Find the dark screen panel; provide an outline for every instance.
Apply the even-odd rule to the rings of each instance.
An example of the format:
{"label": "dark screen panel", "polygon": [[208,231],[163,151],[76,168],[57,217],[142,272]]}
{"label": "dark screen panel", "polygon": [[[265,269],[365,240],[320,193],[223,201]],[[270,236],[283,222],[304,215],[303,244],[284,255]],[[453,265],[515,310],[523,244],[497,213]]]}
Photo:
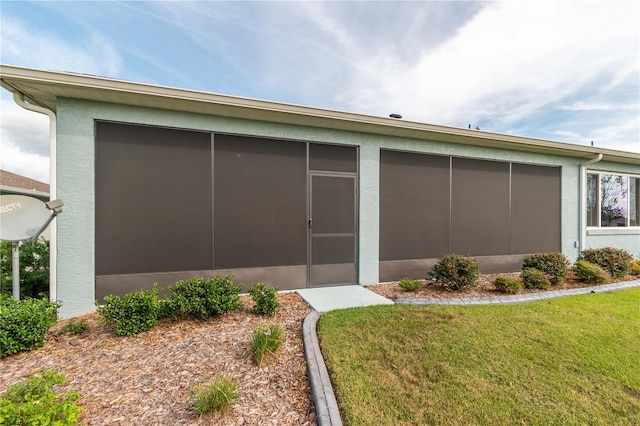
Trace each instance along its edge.
{"label": "dark screen panel", "polygon": [[211,224],[211,134],[162,128],[100,122],[96,122],[96,207],[95,211],[96,229],[96,275],[211,269],[212,263]]}
{"label": "dark screen panel", "polygon": [[226,135],[216,135],[214,145],[214,190],[215,194],[214,217],[214,268],[230,268],[302,265],[307,263],[306,162],[306,145],[302,143]]}
{"label": "dark screen panel", "polygon": [[467,256],[497,255],[509,253],[509,230],[510,226],[509,209],[509,163],[457,158],[452,159],[452,252]]}
{"label": "dark screen panel", "polygon": [[330,176],[321,176],[315,175],[311,177],[312,179],[312,204],[311,208],[313,224],[312,230],[313,234],[332,233],[355,233],[355,208],[356,204],[354,186],[355,179],[342,177]]}
{"label": "dark screen panel", "polygon": [[355,263],[355,248],[353,236],[336,236],[334,237],[314,237],[312,240],[312,265],[330,264]]}
{"label": "dark screen panel", "polygon": [[346,172],[357,173],[357,147],[322,144],[315,144],[311,143],[309,146],[309,166],[310,170],[327,171]]}
{"label": "dark screen panel", "polygon": [[449,173],[450,161],[449,157],[381,150],[380,163],[380,260],[396,260],[430,258],[437,258],[449,253],[449,217]]}
{"label": "dark screen panel", "polygon": [[561,208],[561,199],[560,168],[543,166],[519,164],[513,163],[512,168],[512,254],[521,254],[555,251],[560,250]]}

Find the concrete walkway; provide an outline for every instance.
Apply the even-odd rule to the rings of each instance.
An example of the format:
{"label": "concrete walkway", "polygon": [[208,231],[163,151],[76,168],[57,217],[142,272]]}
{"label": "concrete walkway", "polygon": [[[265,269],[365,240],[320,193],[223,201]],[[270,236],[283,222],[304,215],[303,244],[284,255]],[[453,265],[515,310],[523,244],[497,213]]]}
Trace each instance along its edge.
{"label": "concrete walkway", "polygon": [[394,304],[394,302],[369,290],[362,286],[358,285],[348,285],[344,286],[310,288],[297,290],[298,294],[315,310],[319,312],[326,312],[331,310],[387,304]]}
{"label": "concrete walkway", "polygon": [[[384,304],[394,304],[391,300],[382,297],[361,286],[343,286],[296,290],[315,310],[308,314],[303,323],[303,339],[312,394],[317,414],[318,426],[341,426],[342,424],[337,402],[319,344],[316,332],[316,328],[321,312],[337,309]],[[519,303],[555,298],[568,295],[596,293],[640,287],[640,280],[632,281],[581,288],[533,293],[520,295],[473,298],[453,298],[449,299],[429,298],[409,298],[397,299],[396,303],[414,304],[465,305]]]}

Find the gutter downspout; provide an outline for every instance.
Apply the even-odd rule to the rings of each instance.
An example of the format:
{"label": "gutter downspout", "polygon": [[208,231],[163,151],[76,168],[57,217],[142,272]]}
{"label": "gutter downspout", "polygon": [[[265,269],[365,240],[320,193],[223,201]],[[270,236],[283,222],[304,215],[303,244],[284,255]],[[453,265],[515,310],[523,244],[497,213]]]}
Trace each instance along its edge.
{"label": "gutter downspout", "polygon": [[[27,110],[43,114],[49,116],[49,133],[50,155],[50,199],[54,201],[57,197],[56,140],[57,126],[55,111],[36,105],[31,104],[25,101],[23,92],[14,92],[13,95],[14,102],[21,107]],[[50,241],[50,263],[49,267],[50,277],[49,289],[51,301],[57,301],[57,224],[52,225],[50,231],[51,238]]]}
{"label": "gutter downspout", "polygon": [[587,223],[587,190],[586,186],[587,178],[587,166],[598,162],[602,159],[603,155],[604,154],[600,153],[595,157],[580,164],[580,237],[578,247],[579,253],[585,249],[587,230],[586,231]]}

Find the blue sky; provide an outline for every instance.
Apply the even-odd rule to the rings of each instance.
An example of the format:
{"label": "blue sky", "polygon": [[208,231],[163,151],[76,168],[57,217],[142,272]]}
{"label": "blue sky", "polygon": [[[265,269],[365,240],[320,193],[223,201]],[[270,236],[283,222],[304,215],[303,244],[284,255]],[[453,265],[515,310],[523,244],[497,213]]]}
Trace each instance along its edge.
{"label": "blue sky", "polygon": [[[589,145],[591,140],[598,147],[640,152],[640,1],[599,1],[415,2],[214,2],[117,2],[17,2],[0,0],[0,63],[13,65],[90,74],[140,82],[382,116],[398,112],[407,120],[458,127],[477,126],[484,130]],[[15,106],[8,92],[2,89],[0,117],[0,168],[48,182],[48,119]]]}

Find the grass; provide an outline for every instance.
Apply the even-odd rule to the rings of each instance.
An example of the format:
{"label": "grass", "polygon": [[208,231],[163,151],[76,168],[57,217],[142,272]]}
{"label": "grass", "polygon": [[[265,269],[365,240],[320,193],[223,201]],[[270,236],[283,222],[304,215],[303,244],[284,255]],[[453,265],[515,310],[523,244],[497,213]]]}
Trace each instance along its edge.
{"label": "grass", "polygon": [[348,425],[411,425],[420,424],[479,425],[636,425],[640,423],[640,288],[623,291],[575,296],[524,304],[479,306],[381,306],[333,311],[322,315],[318,327],[321,347],[330,372],[344,422]]}
{"label": "grass", "polygon": [[216,412],[223,412],[233,405],[239,397],[237,389],[237,384],[230,378],[226,376],[218,376],[211,382],[195,388],[191,397],[192,407],[197,413],[202,414]]}

